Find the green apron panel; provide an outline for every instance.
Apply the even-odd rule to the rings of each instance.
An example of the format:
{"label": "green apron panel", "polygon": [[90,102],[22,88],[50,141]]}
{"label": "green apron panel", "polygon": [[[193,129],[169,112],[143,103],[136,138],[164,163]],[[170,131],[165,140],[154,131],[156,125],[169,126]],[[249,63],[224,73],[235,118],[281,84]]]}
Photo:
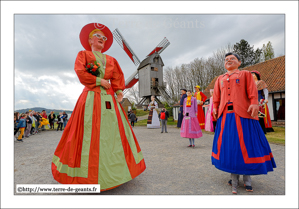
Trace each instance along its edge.
{"label": "green apron panel", "polygon": [[130,125],[127,123],[126,118],[118,102],[117,104],[120,111],[120,113],[123,123],[125,131],[125,134],[127,138],[131,149],[136,163],[137,164],[143,159],[143,155],[141,150],[138,154],[137,151],[137,149],[132,132],[131,131]]}
{"label": "green apron panel", "polygon": [[[93,50],[94,57],[95,55],[96,61],[100,64],[100,68],[96,69],[99,71],[100,71],[100,75],[97,77],[101,77],[99,78],[103,79],[105,74],[105,70],[103,65],[102,60],[104,60],[104,63],[106,63],[106,55],[99,52],[94,52]],[[102,59],[98,58],[101,57]]]}
{"label": "green apron panel", "polygon": [[[110,188],[126,182],[132,179],[126,161],[119,130],[118,122],[113,101],[111,95],[104,95],[102,92],[101,97],[101,117],[100,140],[100,147],[99,170],[98,183],[100,184],[102,189]],[[106,109],[106,102],[110,102],[111,109]]]}

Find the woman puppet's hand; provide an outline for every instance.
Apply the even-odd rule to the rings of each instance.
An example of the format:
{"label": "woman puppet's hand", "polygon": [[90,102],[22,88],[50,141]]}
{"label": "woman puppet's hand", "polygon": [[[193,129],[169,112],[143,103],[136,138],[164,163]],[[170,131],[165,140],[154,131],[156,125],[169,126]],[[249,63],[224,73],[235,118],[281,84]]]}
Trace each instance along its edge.
{"label": "woman puppet's hand", "polygon": [[102,85],[105,89],[109,89],[111,87],[110,83],[106,80],[105,79],[101,79],[101,87]]}

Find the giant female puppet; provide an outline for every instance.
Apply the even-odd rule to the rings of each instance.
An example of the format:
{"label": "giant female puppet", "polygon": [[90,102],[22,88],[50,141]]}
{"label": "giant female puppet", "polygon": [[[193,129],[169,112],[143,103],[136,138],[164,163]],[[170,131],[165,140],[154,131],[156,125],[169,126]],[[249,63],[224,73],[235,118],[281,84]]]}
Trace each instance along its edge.
{"label": "giant female puppet", "polygon": [[187,92],[187,96],[184,100],[183,107],[183,115],[184,115],[181,126],[181,132],[180,130],[181,137],[185,138],[189,138],[189,143],[191,144],[187,147],[195,147],[194,139],[202,137],[202,133],[196,114],[197,116],[197,102],[195,98],[191,96],[191,92],[189,89]]}
{"label": "giant female puppet", "polygon": [[[82,45],[86,50],[79,52],[75,62],[75,71],[80,81],[85,87],[78,100],[69,121],[66,126],[60,141],[54,153],[52,164],[52,173],[55,180],[64,184],[101,184],[101,191],[109,190],[116,187],[131,180],[143,172],[146,168],[142,153],[139,145],[122,106],[118,103],[123,99],[123,91],[125,87],[125,82],[123,73],[117,61],[112,57],[101,53],[108,50],[112,44],[113,38],[111,31],[104,25],[96,23],[90,23],[83,27],[80,34],[80,40]],[[115,97],[116,92],[117,100]]]}
{"label": "giant female puppet", "polygon": [[266,132],[274,132],[271,121],[269,111],[268,104],[267,106],[268,100],[268,95],[267,84],[262,80],[259,78],[261,77],[260,72],[256,71],[251,71],[251,75],[252,74],[257,86],[258,94],[258,99],[260,103],[263,103],[262,100],[264,100],[264,102],[263,106],[264,106],[265,117],[260,119],[260,123],[265,123],[260,125],[263,126],[264,126]]}
{"label": "giant female puppet", "polygon": [[225,74],[219,76],[215,83],[213,98],[213,116],[218,118],[212,149],[212,154],[211,159],[216,168],[226,172],[231,173],[232,181],[228,181],[232,186],[232,192],[236,194],[239,181],[239,175],[243,175],[243,179],[246,191],[253,191],[251,183],[250,175],[268,174],[267,172],[272,171],[276,166],[269,144],[258,121],[258,94],[256,85],[250,72],[245,70],[239,71],[238,68],[241,64],[240,58],[237,54],[231,53],[226,53],[224,65],[227,71]]}
{"label": "giant female puppet", "polygon": [[198,86],[193,87],[195,88],[194,98],[195,97],[197,101],[198,114],[197,116],[201,129],[205,129],[205,116],[202,106],[205,101],[207,98],[207,97],[204,93],[200,91],[200,86],[196,85]]}
{"label": "giant female puppet", "polygon": [[151,96],[151,101],[148,106],[148,110],[150,110],[147,123],[147,128],[153,129],[156,128],[160,128],[160,123],[158,115],[159,113],[157,111],[158,107],[158,103],[155,100],[155,96]]}

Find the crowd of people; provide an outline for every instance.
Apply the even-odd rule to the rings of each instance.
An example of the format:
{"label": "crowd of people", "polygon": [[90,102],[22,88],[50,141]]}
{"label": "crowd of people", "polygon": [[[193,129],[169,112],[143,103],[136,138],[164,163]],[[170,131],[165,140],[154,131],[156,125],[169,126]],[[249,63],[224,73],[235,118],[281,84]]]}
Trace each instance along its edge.
{"label": "crowd of people", "polygon": [[14,115],[14,137],[16,141],[24,142],[23,141],[24,138],[28,138],[29,136],[37,134],[41,131],[42,131],[46,130],[45,126],[48,126],[49,129],[53,129],[54,131],[54,124],[56,120],[57,120],[58,127],[57,125],[57,131],[60,129],[62,132],[62,126],[66,127],[68,119],[68,114],[64,111],[65,112],[60,112],[57,118],[52,110],[48,116],[45,110],[41,112],[37,112],[33,110],[28,111],[24,113],[15,112]]}

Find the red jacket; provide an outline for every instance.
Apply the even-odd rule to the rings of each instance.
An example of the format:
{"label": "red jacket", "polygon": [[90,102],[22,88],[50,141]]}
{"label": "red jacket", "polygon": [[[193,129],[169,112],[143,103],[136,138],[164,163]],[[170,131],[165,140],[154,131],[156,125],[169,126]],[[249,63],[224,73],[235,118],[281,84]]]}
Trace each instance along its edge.
{"label": "red jacket", "polygon": [[47,114],[46,113],[42,113],[42,117],[47,119]]}
{"label": "red jacket", "polygon": [[[245,70],[239,71],[241,70],[237,70],[230,75],[226,73],[218,77],[215,83],[213,97],[213,108],[219,110],[217,115],[219,119],[225,107],[228,102],[232,102],[234,107],[234,112],[240,116],[240,117],[253,119],[251,116],[251,112],[246,112],[251,104],[255,104],[258,105],[258,94],[257,87],[253,78],[250,72]],[[258,117],[254,118],[254,119],[258,120]]]}

